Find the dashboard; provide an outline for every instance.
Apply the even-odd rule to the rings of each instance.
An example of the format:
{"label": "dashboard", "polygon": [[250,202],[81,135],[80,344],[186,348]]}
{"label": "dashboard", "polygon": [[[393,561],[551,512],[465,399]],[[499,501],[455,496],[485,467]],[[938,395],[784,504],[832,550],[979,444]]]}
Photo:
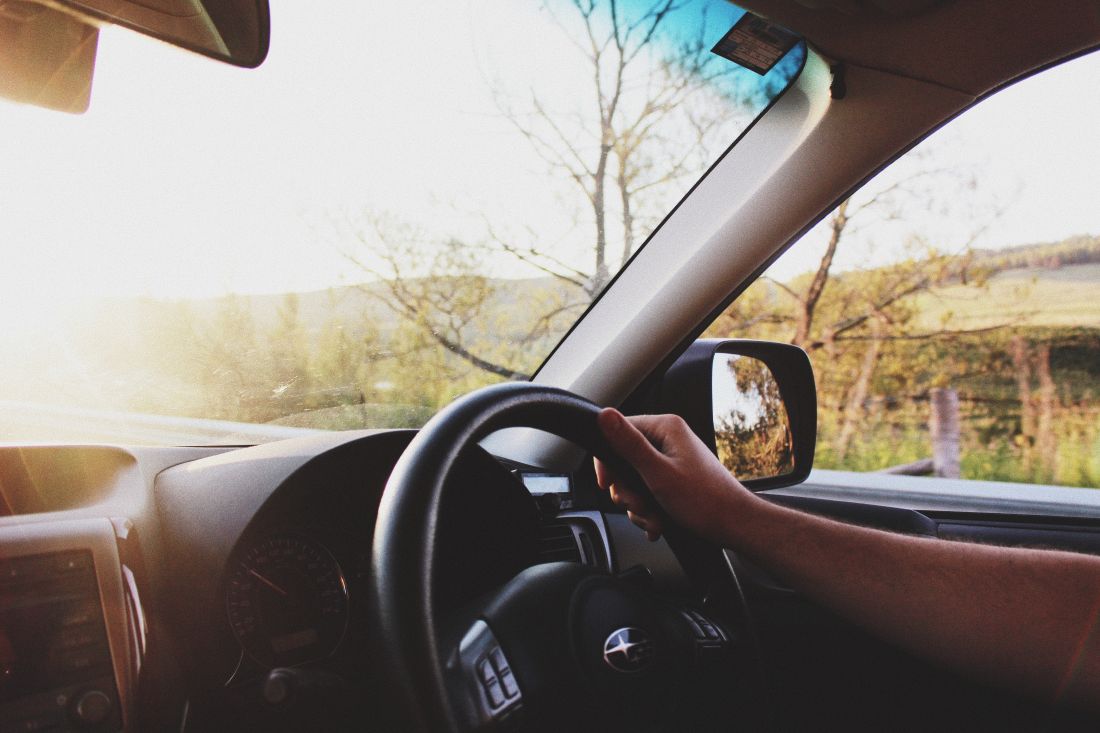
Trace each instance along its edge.
{"label": "dashboard", "polygon": [[[376,724],[386,718],[388,689],[385,671],[376,665],[368,584],[371,544],[378,503],[391,469],[415,432],[399,430],[318,434],[249,448],[121,448],[108,446],[0,448],[0,494],[5,498],[0,523],[0,730],[214,730],[259,727],[266,729],[362,729],[365,714]],[[436,597],[442,607],[457,608],[540,561],[575,560],[603,568],[613,567],[608,526],[601,512],[570,507],[569,478],[532,472],[498,462],[478,447],[464,457],[438,527]]]}
{"label": "dashboard", "polygon": [[[413,431],[323,433],[252,447],[0,446],[0,733],[38,731],[396,730],[390,672],[381,664],[370,595],[372,533],[382,489]],[[553,476],[497,460],[479,448],[465,455],[440,515],[436,600],[455,609],[533,564],[566,559],[617,572],[645,565],[657,590],[682,598],[692,595],[686,576],[665,543],[651,543],[623,516],[593,503],[589,475]],[[754,616],[756,633],[766,647],[768,672],[785,681],[777,693],[798,704],[777,706],[791,730],[812,729],[821,719],[846,720],[853,731],[891,728],[897,709],[931,702],[942,712],[965,709],[976,729],[1026,730],[1036,710],[1006,707],[1005,697],[892,649],[812,604],[738,558],[731,558]],[[1096,552],[1096,524],[1026,522],[773,495],[778,503],[890,530],[949,537],[992,531],[1003,544],[1060,543],[1068,549]],[[746,654],[735,684],[719,674],[700,693],[745,711],[757,672]]]}

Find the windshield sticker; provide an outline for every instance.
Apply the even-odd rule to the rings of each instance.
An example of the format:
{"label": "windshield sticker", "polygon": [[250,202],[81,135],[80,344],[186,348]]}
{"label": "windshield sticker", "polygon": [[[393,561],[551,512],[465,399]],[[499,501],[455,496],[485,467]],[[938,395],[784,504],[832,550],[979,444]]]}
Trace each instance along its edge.
{"label": "windshield sticker", "polygon": [[712,52],[761,75],[766,74],[800,40],[797,35],[780,26],[771,23],[747,11],[737,22],[712,48]]}

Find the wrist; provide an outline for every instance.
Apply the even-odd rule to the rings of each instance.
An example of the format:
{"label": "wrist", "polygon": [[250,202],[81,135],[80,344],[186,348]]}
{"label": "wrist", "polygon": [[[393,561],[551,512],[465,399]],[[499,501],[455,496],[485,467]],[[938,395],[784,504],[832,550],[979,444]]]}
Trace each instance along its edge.
{"label": "wrist", "polygon": [[754,494],[735,480],[731,480],[730,488],[722,494],[721,506],[717,507],[712,516],[715,521],[715,533],[722,546],[735,551],[743,551],[749,531],[758,522],[761,515],[770,505],[765,500]]}

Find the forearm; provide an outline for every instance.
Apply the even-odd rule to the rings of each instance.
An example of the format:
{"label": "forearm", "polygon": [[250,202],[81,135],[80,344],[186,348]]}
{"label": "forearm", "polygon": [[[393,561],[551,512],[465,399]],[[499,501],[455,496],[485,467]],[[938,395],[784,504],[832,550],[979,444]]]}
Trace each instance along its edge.
{"label": "forearm", "polygon": [[900,535],[848,525],[774,505],[746,492],[734,492],[722,513],[728,516],[723,536],[724,544],[764,567],[811,598],[894,643],[965,672],[1052,700],[1062,695],[1096,709],[1100,694],[1100,633],[1093,633],[1100,596],[1100,558],[1052,551],[1012,549]]}
{"label": "forearm", "polygon": [[[652,498],[615,482],[613,474],[597,461],[597,480],[652,538],[658,536],[667,517],[673,517],[682,527],[729,547],[781,578],[802,593],[898,645],[972,675],[1024,691],[1047,700],[1067,699],[1100,711],[1100,635],[1094,629],[1100,604],[1100,558],[1052,551],[1001,548],[900,535],[847,525],[771,504],[741,487],[681,420],[673,416],[638,416],[626,419],[614,410],[603,410],[599,418],[601,429],[617,452],[636,467],[652,493]],[[668,514],[657,513],[652,499]]]}

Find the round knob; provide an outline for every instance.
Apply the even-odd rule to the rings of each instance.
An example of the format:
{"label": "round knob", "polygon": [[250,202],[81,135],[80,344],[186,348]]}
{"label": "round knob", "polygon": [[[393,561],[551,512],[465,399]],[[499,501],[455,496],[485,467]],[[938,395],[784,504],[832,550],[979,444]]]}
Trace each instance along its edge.
{"label": "round knob", "polygon": [[279,668],[270,672],[265,681],[262,690],[264,699],[271,705],[280,705],[288,701],[293,696],[294,685],[291,673],[287,670]]}
{"label": "round knob", "polygon": [[105,721],[111,713],[112,705],[112,700],[107,694],[99,690],[90,690],[80,695],[73,708],[73,716],[77,722],[83,725],[94,725]]}

